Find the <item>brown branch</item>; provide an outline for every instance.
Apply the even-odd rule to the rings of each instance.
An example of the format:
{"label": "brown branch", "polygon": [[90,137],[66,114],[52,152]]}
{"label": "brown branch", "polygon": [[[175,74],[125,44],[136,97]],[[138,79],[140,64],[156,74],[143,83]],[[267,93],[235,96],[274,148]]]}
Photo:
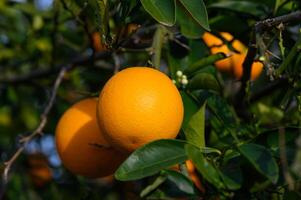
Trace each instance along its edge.
{"label": "brown branch", "polygon": [[[58,73],[66,64],[61,64],[63,65],[58,65],[57,67],[45,69],[46,70],[36,70],[30,73],[22,75],[12,77],[8,78],[0,78],[0,83],[9,84],[20,84],[26,82],[34,80],[32,79],[37,79],[44,78],[44,77]],[[77,66],[88,64],[94,60],[105,59],[103,58],[107,58],[112,54],[109,52],[100,52],[95,54],[94,58],[90,56],[81,57],[74,60],[70,62],[70,64],[72,67]]]}
{"label": "brown branch", "polygon": [[301,20],[301,12],[299,9],[298,11],[285,15],[277,17],[264,20],[256,23],[255,26],[255,31],[258,33],[262,33],[265,31],[269,30],[269,29],[274,27],[282,23],[285,23],[297,21],[297,22]]}
{"label": "brown branch", "polygon": [[48,103],[43,112],[41,116],[39,125],[38,126],[31,134],[27,136],[22,138],[19,142],[20,142],[22,146],[18,149],[8,161],[3,164],[5,164],[5,168],[2,177],[5,185],[7,183],[8,179],[9,172],[13,164],[24,150],[27,144],[35,137],[42,134],[42,131],[47,123],[47,117],[50,111],[54,104],[56,97],[57,91],[62,81],[65,74],[68,70],[72,68],[69,64],[68,66],[62,67],[54,83],[50,97]]}

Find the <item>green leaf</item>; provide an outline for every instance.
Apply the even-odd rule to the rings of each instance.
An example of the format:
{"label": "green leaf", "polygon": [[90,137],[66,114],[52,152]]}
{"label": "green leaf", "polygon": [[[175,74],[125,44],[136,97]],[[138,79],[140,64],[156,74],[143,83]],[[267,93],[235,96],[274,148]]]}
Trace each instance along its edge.
{"label": "green leaf", "polygon": [[163,0],[165,1],[159,0],[141,0],[141,2],[145,10],[156,20],[160,23],[164,25],[171,26],[175,24],[176,19],[175,8],[176,10],[175,4],[175,0]]}
{"label": "green leaf", "polygon": [[192,144],[195,145],[200,148],[203,147],[205,147],[205,109],[206,105],[205,102],[201,108],[200,108],[198,112],[193,115],[190,120],[187,127],[184,130],[185,136],[187,141]]}
{"label": "green leaf", "polygon": [[167,176],[164,175],[157,177],[155,181],[150,185],[149,185],[145,188],[143,190],[140,194],[140,197],[143,198],[145,197],[152,192],[158,188],[161,184],[165,182],[167,178],[165,177]]}
{"label": "green leaf", "polygon": [[241,13],[247,14],[261,18],[264,18],[267,14],[266,12],[267,8],[262,4],[252,2],[248,1],[221,1],[223,2],[214,3],[209,5],[208,8],[213,8],[218,10],[223,9],[224,9]]}
{"label": "green leaf", "polygon": [[224,165],[221,168],[222,174],[221,172],[221,177],[227,188],[231,190],[236,190],[240,188],[243,180],[242,179],[243,176],[242,173],[240,166],[239,157],[235,157],[230,160]]}
{"label": "green leaf", "polygon": [[204,0],[179,0],[189,13],[198,24],[208,31],[210,31],[208,20],[208,17],[206,7],[203,1]]}
{"label": "green leaf", "polygon": [[203,28],[199,25],[197,21],[193,19],[187,10],[186,10],[184,6],[179,3],[177,3],[176,12],[176,17],[178,26],[179,25],[181,33],[188,38],[192,38],[195,39],[200,38],[203,33],[205,32]]}
{"label": "green leaf", "polygon": [[221,180],[219,173],[220,174],[221,173],[204,157],[202,152],[197,148],[196,147],[189,144],[188,143],[185,147],[188,157],[192,160],[197,169],[205,179],[219,189],[221,189],[226,188]]}
{"label": "green leaf", "polygon": [[251,144],[244,144],[238,147],[239,150],[244,157],[252,163],[256,170],[264,176],[268,178],[272,183],[276,183],[278,179],[279,175],[279,169],[277,164],[275,160],[272,156],[272,153],[267,149],[263,146],[255,144],[249,143]]}
{"label": "green leaf", "polygon": [[188,66],[184,71],[184,74],[189,75],[190,75],[206,66],[212,65],[217,61],[226,58],[226,55],[223,53],[217,53],[201,59]]}
{"label": "green leaf", "polygon": [[165,170],[164,169],[163,174],[167,175],[167,178],[171,181],[177,186],[179,190],[188,194],[195,194],[194,187],[194,185],[192,181],[184,175],[181,173],[176,171],[170,170]]}
{"label": "green leaf", "polygon": [[182,99],[184,106],[184,117],[182,125],[182,129],[185,129],[188,125],[189,122],[191,118],[198,110],[198,106],[196,101],[190,97],[187,93],[182,91],[181,93]]}
{"label": "green leaf", "polygon": [[157,173],[161,170],[165,168],[169,167],[181,162],[184,162],[187,158],[184,147],[185,144],[188,144],[185,141],[181,140],[165,139],[161,139],[163,140],[158,140],[147,144],[141,147],[131,154],[127,159],[118,169],[115,174],[116,179],[124,181],[140,179],[149,176],[153,175]]}
{"label": "green leaf", "polygon": [[189,80],[189,82],[187,86],[187,89],[193,90],[204,89],[209,90],[213,90],[219,92],[220,92],[221,87],[220,87],[219,83],[216,78],[212,74],[208,73],[198,73],[198,74],[193,77],[193,78]]}

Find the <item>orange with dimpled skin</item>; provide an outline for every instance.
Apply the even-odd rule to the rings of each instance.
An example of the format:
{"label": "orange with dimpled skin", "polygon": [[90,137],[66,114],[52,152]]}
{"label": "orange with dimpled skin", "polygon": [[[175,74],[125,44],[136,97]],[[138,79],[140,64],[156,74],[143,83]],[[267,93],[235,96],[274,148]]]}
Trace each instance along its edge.
{"label": "orange with dimpled skin", "polygon": [[130,67],[114,75],[105,85],[99,97],[98,110],[99,122],[100,126],[104,131],[106,138],[113,146],[122,151],[130,152],[147,143],[158,139],[175,138],[179,132],[183,118],[184,109],[180,94],[173,82],[163,73],[152,68],[144,67]]}
{"label": "orange with dimpled skin", "polygon": [[55,140],[58,153],[65,167],[69,169],[73,173],[91,178],[95,178],[107,176],[112,174],[126,157],[111,147],[109,143],[103,138],[103,132],[98,126],[96,118],[97,98],[89,98],[78,102],[69,108],[63,115],[59,121],[56,130]]}

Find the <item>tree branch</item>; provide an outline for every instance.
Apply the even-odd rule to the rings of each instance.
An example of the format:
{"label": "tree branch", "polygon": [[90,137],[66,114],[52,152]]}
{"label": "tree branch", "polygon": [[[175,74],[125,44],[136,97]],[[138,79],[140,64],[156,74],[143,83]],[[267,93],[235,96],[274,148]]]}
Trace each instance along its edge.
{"label": "tree branch", "polygon": [[50,97],[48,103],[43,112],[40,119],[40,122],[37,128],[29,135],[25,137],[24,137],[19,141],[22,145],[7,162],[3,163],[5,164],[5,168],[2,177],[5,185],[7,183],[8,179],[9,172],[13,164],[24,150],[27,144],[35,137],[42,134],[42,131],[47,123],[47,117],[50,111],[54,104],[56,97],[57,91],[61,83],[66,72],[72,68],[72,67],[73,66],[69,65],[68,66],[62,67],[54,83]]}
{"label": "tree branch", "polygon": [[[16,76],[8,78],[0,78],[0,83],[9,84],[20,84],[26,82],[31,81],[34,79],[38,79],[43,78],[50,75],[58,73],[66,64],[62,64],[64,65],[59,65],[56,67],[43,70],[37,70],[30,73],[18,76]],[[78,58],[70,62],[70,64],[72,67],[77,66],[88,64],[94,60],[105,59],[103,58],[107,58],[112,54],[109,52],[98,52],[100,53],[96,53],[94,57],[88,56]]]}

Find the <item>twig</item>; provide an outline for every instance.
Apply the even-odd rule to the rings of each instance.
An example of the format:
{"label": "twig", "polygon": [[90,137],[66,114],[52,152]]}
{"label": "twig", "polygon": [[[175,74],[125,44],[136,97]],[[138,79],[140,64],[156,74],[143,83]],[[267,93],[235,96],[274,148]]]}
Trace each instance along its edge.
{"label": "twig", "polygon": [[20,140],[20,142],[22,145],[7,162],[3,163],[5,164],[5,168],[2,176],[5,185],[7,183],[8,179],[9,172],[13,164],[23,151],[28,143],[35,137],[42,134],[42,131],[47,123],[47,117],[50,111],[54,104],[56,97],[57,91],[60,85],[67,70],[68,70],[72,67],[69,65],[70,66],[62,67],[56,79],[52,89],[51,95],[49,99],[48,103],[43,112],[40,119],[40,122],[37,128],[30,135],[25,137]]}
{"label": "twig", "polygon": [[288,164],[287,159],[286,152],[285,135],[285,130],[282,126],[280,129],[279,127],[279,142],[280,156],[280,160],[282,168],[284,178],[288,185],[289,190],[293,190],[294,188],[294,181],[290,173],[289,172]]}
{"label": "twig", "polygon": [[276,89],[284,88],[285,87],[289,87],[289,83],[287,78],[281,78],[274,81],[269,84],[268,84],[261,89],[253,93],[250,97],[250,103],[253,103],[268,95],[274,91]]}
{"label": "twig", "polygon": [[285,23],[296,21],[300,21],[301,19],[301,12],[300,10],[286,15],[285,15],[273,18],[264,20],[256,23],[255,26],[255,31],[258,33],[262,33],[265,31],[282,23],[284,24]]}
{"label": "twig", "polygon": [[[0,83],[11,84],[18,84],[23,83],[28,81],[32,81],[34,79],[44,78],[45,77],[54,74],[58,73],[61,69],[61,68],[65,66],[67,64],[61,64],[56,67],[43,70],[37,70],[27,74],[8,78],[0,78]],[[90,63],[93,60],[103,59],[108,57],[112,54],[109,52],[100,52],[95,54],[94,58],[90,56],[81,57],[74,60],[70,62],[70,64],[72,67],[86,64]]]}

